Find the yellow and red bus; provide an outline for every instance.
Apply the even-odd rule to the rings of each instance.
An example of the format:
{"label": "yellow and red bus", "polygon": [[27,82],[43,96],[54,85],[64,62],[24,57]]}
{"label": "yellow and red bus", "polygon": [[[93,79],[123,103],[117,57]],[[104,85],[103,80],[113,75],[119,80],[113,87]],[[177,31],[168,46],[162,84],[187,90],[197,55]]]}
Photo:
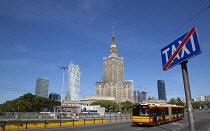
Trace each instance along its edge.
{"label": "yellow and red bus", "polygon": [[148,125],[159,125],[163,123],[169,122],[182,119],[184,118],[184,108],[183,106],[169,105],[164,105],[146,104],[140,104],[138,105],[133,105],[132,122],[133,124]]}

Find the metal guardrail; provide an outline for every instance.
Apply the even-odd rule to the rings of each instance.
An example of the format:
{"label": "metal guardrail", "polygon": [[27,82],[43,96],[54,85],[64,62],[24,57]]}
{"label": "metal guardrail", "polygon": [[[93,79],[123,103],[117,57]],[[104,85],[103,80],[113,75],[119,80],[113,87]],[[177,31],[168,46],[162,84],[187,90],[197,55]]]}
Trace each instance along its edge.
{"label": "metal guardrail", "polygon": [[47,113],[31,112],[0,112],[0,120],[23,120],[38,119],[42,120],[43,119],[56,119],[62,117],[62,119],[66,119],[75,118],[79,119],[80,118],[105,118],[114,117],[129,116],[132,114],[128,113],[114,113],[116,112],[110,113],[99,114],[97,113],[82,113],[76,114],[62,113],[55,113],[57,114],[51,113]]}
{"label": "metal guardrail", "polygon": [[[56,126],[70,125],[81,124],[91,124],[89,123],[95,124],[97,121],[97,123],[112,122],[123,121],[127,120],[131,120],[131,114],[125,113],[121,114],[123,113],[107,114],[105,113],[104,115],[94,114],[89,114],[83,115],[85,114],[79,114],[73,118],[61,116],[61,115],[55,119],[52,116],[50,120],[49,118],[51,117],[45,117],[49,119],[33,119],[35,120],[30,119],[26,120],[22,119],[16,120],[6,120],[0,121],[0,126],[1,130],[6,130],[6,127],[10,125],[14,125],[18,128],[23,128],[28,129],[28,125],[29,127],[31,123],[32,124],[38,125],[36,124],[42,125],[38,127],[46,127],[51,125]],[[53,122],[54,124],[54,125],[52,124]],[[68,124],[63,124],[66,123]],[[21,116],[20,118],[22,118]]]}

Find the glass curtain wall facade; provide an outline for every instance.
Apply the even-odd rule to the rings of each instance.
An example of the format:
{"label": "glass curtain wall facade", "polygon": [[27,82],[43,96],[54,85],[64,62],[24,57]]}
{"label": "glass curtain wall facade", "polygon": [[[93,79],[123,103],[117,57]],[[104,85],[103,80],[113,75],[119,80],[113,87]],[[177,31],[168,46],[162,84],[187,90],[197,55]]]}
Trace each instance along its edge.
{"label": "glass curtain wall facade", "polygon": [[80,96],[80,76],[81,74],[79,65],[74,65],[71,61],[68,67],[68,88],[66,96],[66,100],[69,101],[69,100],[72,101],[78,101]]}
{"label": "glass curtain wall facade", "polygon": [[35,95],[39,97],[49,98],[48,97],[48,93],[49,83],[49,79],[45,77],[42,77],[38,78],[36,82],[36,86]]}
{"label": "glass curtain wall facade", "polygon": [[157,81],[158,91],[158,99],[161,100],[166,100],[166,93],[165,88],[165,84],[164,80],[159,80]]}

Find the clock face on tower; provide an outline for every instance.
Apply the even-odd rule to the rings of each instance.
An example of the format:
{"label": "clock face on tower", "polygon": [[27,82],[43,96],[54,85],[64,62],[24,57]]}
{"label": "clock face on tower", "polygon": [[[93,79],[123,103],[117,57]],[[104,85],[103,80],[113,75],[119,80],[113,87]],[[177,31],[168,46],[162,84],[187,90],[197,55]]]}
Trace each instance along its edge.
{"label": "clock face on tower", "polygon": [[117,53],[117,49],[115,48],[111,48],[110,51],[110,53]]}

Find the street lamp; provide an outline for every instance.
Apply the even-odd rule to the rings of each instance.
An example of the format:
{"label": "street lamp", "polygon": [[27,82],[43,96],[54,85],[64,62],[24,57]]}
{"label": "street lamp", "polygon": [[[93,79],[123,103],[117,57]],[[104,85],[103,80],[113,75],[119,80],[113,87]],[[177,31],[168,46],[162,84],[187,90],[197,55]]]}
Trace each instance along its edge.
{"label": "street lamp", "polygon": [[18,120],[19,118],[19,105],[18,107]]}
{"label": "street lamp", "polygon": [[61,107],[62,105],[63,94],[64,82],[64,78],[65,70],[69,68],[67,67],[61,67],[62,70],[63,68],[63,79],[62,88],[61,101]]}

